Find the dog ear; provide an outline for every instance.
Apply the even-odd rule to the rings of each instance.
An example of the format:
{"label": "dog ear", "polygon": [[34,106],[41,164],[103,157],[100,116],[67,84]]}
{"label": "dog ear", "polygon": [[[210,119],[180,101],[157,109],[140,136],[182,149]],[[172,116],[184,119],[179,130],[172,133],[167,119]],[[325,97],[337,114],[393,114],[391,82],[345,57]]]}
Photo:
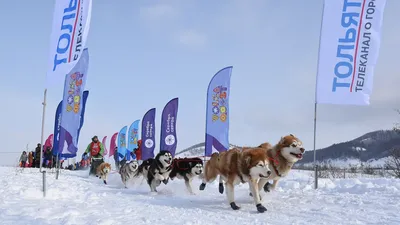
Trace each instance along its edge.
{"label": "dog ear", "polygon": [[290,136],[294,137],[293,133],[292,135],[291,133]]}
{"label": "dog ear", "polygon": [[284,144],[285,140],[284,137],[281,137],[280,142],[279,140],[279,144]]}

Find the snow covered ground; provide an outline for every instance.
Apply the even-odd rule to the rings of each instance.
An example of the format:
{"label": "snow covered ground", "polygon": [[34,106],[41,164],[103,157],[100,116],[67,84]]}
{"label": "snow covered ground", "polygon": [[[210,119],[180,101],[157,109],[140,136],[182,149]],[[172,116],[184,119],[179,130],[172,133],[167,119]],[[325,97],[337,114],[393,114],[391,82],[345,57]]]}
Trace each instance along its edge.
{"label": "snow covered ground", "polygon": [[276,192],[264,194],[264,204],[269,210],[263,214],[257,213],[251,199],[248,195],[248,186],[244,185],[238,187],[236,193],[237,204],[243,207],[238,211],[233,211],[227,203],[226,196],[218,193],[216,183],[208,185],[204,192],[197,191],[200,181],[196,178],[193,187],[198,195],[191,195],[187,193],[183,181],[175,180],[166,185],[160,185],[158,195],[151,195],[147,184],[134,184],[128,189],[124,189],[118,173],[112,173],[107,186],[98,179],[93,177],[88,178],[88,171],[62,171],[59,180],[55,180],[55,174],[47,173],[48,190],[47,197],[43,199],[41,190],[42,184],[41,174],[35,169],[26,169],[22,172],[12,167],[0,167],[0,220],[2,225],[17,224],[32,225],[47,224],[77,224],[94,225],[131,224],[135,225],[146,224],[212,225],[271,224],[372,224],[400,224],[400,180],[381,178],[366,178],[335,180],[320,180],[320,186],[319,190],[314,190],[311,175],[306,171],[293,171],[280,185]]}

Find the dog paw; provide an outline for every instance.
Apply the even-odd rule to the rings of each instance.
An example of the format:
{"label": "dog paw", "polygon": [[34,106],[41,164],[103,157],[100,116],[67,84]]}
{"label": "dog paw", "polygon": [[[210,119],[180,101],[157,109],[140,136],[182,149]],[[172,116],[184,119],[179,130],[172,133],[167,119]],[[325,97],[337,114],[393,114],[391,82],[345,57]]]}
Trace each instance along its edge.
{"label": "dog paw", "polygon": [[199,190],[204,190],[206,186],[206,183],[202,183],[199,187]]}
{"label": "dog paw", "polygon": [[163,180],[162,182],[165,184],[169,183],[168,182],[168,180]]}
{"label": "dog paw", "polygon": [[224,193],[224,187],[222,183],[219,183],[219,193],[222,194]]}
{"label": "dog paw", "polygon": [[107,186],[107,184],[106,180],[103,180],[104,184],[106,184]]}
{"label": "dog paw", "polygon": [[263,188],[265,192],[270,192],[271,191],[270,186],[271,188],[271,183],[267,182],[264,186]]}
{"label": "dog paw", "polygon": [[257,211],[261,213],[265,212],[266,211],[267,211],[266,207],[265,207],[261,204],[257,204],[256,207],[257,207]]}
{"label": "dog paw", "polygon": [[237,206],[235,202],[231,202],[230,205],[233,210],[239,210],[240,208],[241,207]]}

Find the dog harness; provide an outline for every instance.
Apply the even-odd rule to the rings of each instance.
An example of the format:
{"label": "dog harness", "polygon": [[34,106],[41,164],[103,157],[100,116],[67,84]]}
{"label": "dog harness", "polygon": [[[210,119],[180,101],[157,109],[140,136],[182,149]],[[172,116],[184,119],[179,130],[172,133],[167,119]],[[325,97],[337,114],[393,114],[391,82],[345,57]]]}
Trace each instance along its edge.
{"label": "dog harness", "polygon": [[275,157],[269,157],[272,161],[272,163],[271,164],[274,170],[274,171],[278,177],[282,177],[282,176],[279,172],[276,166],[275,167],[275,162],[278,161],[274,158],[277,157],[279,155],[280,151],[277,151],[277,153]]}
{"label": "dog harness", "polygon": [[172,166],[168,166],[168,168],[167,166],[164,172],[161,171],[161,169],[158,173],[161,175],[166,172],[169,172],[172,168]]}
{"label": "dog harness", "polygon": [[272,166],[277,176],[282,177],[282,176],[278,171],[275,165],[274,164],[273,162],[272,165]]}

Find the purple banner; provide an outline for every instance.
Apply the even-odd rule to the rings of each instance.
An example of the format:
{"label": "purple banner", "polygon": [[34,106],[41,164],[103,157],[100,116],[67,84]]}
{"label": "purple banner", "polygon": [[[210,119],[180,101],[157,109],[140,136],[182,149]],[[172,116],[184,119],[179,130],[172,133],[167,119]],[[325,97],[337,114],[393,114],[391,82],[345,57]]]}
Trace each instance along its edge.
{"label": "purple banner", "polygon": [[83,94],[82,106],[80,120],[80,126],[78,130],[78,142],[79,140],[80,135],[81,127],[82,129],[84,123],[84,119],[86,104],[89,93],[88,89],[87,91],[84,91]]}
{"label": "purple banner", "polygon": [[229,112],[230,114],[229,106],[230,86],[230,82],[232,67],[226,67],[215,74],[211,80],[209,84],[207,94],[206,117],[206,125],[205,156],[211,156],[212,152],[216,151],[220,152],[225,151],[229,149]]}
{"label": "purple banner", "polygon": [[163,110],[161,120],[160,146],[160,150],[166,150],[171,152],[172,156],[174,156],[176,151],[177,144],[176,125],[178,109],[178,98],[174,98],[167,103]]}
{"label": "purple banner", "polygon": [[[83,50],[83,52],[79,60],[73,69],[67,74],[65,78],[64,95],[62,103],[61,122],[60,136],[59,143],[59,151],[61,151],[61,157],[68,158],[72,158],[76,156],[78,143],[78,135],[80,127],[81,119],[81,113],[83,106],[83,93],[87,77],[88,68],[89,64],[89,54],[87,48]],[[68,147],[64,148],[65,142],[66,142]]]}
{"label": "purple banner", "polygon": [[56,110],[55,119],[54,132],[53,139],[54,137],[53,144],[53,155],[56,156],[59,152],[59,140],[61,125],[61,115],[62,105],[62,101],[61,101],[58,106]]}
{"label": "purple banner", "polygon": [[154,158],[155,140],[155,117],[156,109],[152,108],[145,114],[142,120],[141,141],[142,139],[143,144],[141,148],[142,148],[142,160],[146,160],[150,158]]}

